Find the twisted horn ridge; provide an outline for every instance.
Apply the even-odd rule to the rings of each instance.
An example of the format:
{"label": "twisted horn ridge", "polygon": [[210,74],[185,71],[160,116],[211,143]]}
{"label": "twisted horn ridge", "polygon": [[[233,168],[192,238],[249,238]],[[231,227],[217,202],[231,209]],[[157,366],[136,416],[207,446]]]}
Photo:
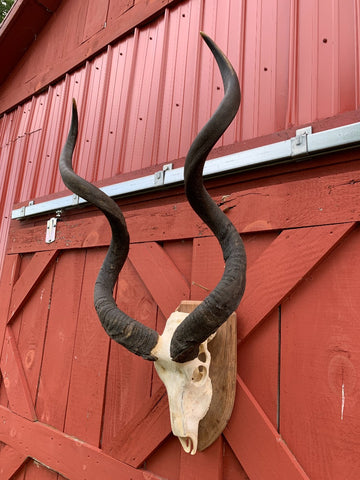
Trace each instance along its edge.
{"label": "twisted horn ridge", "polygon": [[[202,178],[203,168],[207,155],[232,121],[237,112],[240,102],[240,89],[236,74],[227,58],[209,37],[200,33],[214,55],[221,73],[225,92],[224,97],[216,111],[192,143],[186,159],[184,173],[186,195],[193,209],[215,234],[221,246],[225,262],[225,268],[223,276],[218,284],[210,294],[175,330],[170,347],[171,358],[176,362],[190,361],[198,355],[199,345],[203,342],[223,324],[240,303],[245,287],[246,257],[243,243],[234,225],[217,206],[205,189]],[[73,172],[72,159],[78,132],[78,120],[76,104],[73,100],[72,119],[69,134],[61,154],[59,164],[60,173],[65,184],[69,189],[101,210],[108,219],[112,232],[112,239],[106,256],[97,278],[94,291],[94,300],[96,311],[107,334],[130,351],[148,360],[157,360],[151,352],[158,342],[158,333],[131,318],[118,308],[113,297],[113,290],[119,274],[127,258],[129,247],[129,236],[124,218],[118,205],[103,192]]]}
{"label": "twisted horn ridge", "polygon": [[213,41],[206,34],[200,33],[213,54],[220,70],[224,86],[224,97],[216,111],[197,136],[191,146],[186,158],[184,174],[186,195],[193,209],[212,231],[217,238],[221,246],[225,262],[224,274],[216,287],[195,310],[188,315],[175,331],[171,342],[170,351],[171,357],[174,361],[183,362],[191,360],[197,356],[199,345],[218,329],[237,308],[243,295],[245,287],[246,265],[246,256],[243,243],[235,227],[222,211],[217,206],[205,189],[202,177],[203,168],[207,155],[232,121],[238,110],[240,103],[240,89],[237,76],[232,66],[226,57]]}
{"label": "twisted horn ridge", "polygon": [[70,129],[67,140],[61,153],[59,164],[60,173],[65,184],[70,190],[94,205],[104,213],[110,224],[112,232],[112,239],[106,256],[97,278],[94,291],[94,304],[99,318],[106,332],[110,337],[130,351],[148,360],[157,360],[150,352],[158,342],[158,335],[156,331],[138,322],[120,310],[117,306],[113,297],[113,290],[119,274],[126,260],[129,249],[129,236],[123,215],[117,204],[109,197],[96,187],[74,173],[72,165],[72,158],[78,132],[78,115],[75,101],[73,101],[72,118]]}

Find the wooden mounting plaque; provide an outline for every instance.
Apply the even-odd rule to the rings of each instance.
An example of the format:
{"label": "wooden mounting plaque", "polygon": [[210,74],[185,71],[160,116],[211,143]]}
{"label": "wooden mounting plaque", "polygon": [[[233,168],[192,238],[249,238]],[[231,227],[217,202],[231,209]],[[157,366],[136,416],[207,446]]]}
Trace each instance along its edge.
{"label": "wooden mounting plaque", "polygon": [[[237,367],[237,352],[236,313],[234,312],[222,326],[218,330],[213,340],[207,345],[211,355],[210,376],[212,382],[213,394],[210,406],[208,411],[204,418],[199,422],[198,445],[198,451],[203,451],[213,443],[221,434],[225,428],[231,416],[235,399]],[[189,313],[195,309],[201,302],[195,301],[182,301],[177,309],[179,312]]]}

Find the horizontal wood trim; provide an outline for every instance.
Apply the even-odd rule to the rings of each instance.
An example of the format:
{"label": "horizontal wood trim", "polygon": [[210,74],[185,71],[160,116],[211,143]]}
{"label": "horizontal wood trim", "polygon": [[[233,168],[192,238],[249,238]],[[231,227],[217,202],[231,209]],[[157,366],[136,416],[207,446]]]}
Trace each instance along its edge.
{"label": "horizontal wood trim", "polygon": [[98,480],[102,478],[113,480],[160,480],[158,476],[150,472],[136,469],[111,457],[98,448],[61,432],[40,422],[32,422],[13,413],[5,407],[0,405],[0,440],[21,454],[32,458],[52,470],[66,477],[75,480],[83,480],[85,471],[87,480]]}
{"label": "horizontal wood trim", "polygon": [[238,341],[243,340],[283,300],[326,255],[354,228],[355,222],[346,224],[322,226],[283,231],[270,245],[249,270],[247,274],[247,283],[244,296],[237,311],[238,317]]}
{"label": "horizontal wood trim", "polygon": [[[310,178],[295,178],[291,175],[277,178],[277,182],[258,187],[240,183],[235,194],[234,186],[223,188],[224,195],[213,197],[235,225],[240,233],[246,233],[360,221],[360,204],[356,199],[360,197],[360,183],[357,179],[360,174],[360,166],[357,161],[355,166],[349,171],[325,175],[323,170],[319,170],[318,175],[313,172]],[[56,242],[49,244],[45,243],[46,222],[38,220],[12,221],[10,229],[10,240],[8,244],[8,253],[17,253],[60,249],[94,247],[109,245],[110,239],[110,229],[105,218],[102,214],[90,207],[87,217],[81,210],[78,216],[73,214],[57,224]],[[164,241],[199,237],[211,235],[210,231],[191,209],[184,196],[174,196],[158,202],[151,200],[150,206],[133,209],[131,205],[125,206],[124,211],[132,243]]]}
{"label": "horizontal wood trim", "polygon": [[240,232],[250,232],[285,229],[350,222],[360,220],[360,205],[355,199],[359,198],[360,192],[360,183],[357,179],[360,173],[360,163],[356,162],[355,170],[332,172],[322,169],[304,172],[300,179],[291,175],[277,178],[275,183],[267,184],[247,190],[243,189],[228,198],[223,208],[228,208],[229,216]]}
{"label": "horizontal wood trim", "polygon": [[255,478],[271,480],[285,479],[298,480],[309,480],[309,478],[270,421],[248,389],[240,377],[238,375],[237,380],[237,391],[233,413],[232,417],[224,432],[225,437],[234,452],[250,478]]}

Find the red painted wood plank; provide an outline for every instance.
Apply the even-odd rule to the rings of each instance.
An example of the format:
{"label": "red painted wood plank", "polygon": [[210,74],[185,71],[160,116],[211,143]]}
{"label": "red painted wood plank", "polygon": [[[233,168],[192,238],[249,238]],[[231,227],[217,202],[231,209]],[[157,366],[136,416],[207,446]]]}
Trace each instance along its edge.
{"label": "red painted wood plank", "polygon": [[[50,306],[55,266],[54,261],[44,275],[36,283],[30,295],[11,325],[15,338],[17,338],[17,346],[31,395],[32,401],[35,402],[38,390],[39,382],[39,376],[43,359],[43,352]],[[22,263],[24,263],[25,257],[23,257]]]}
{"label": "red painted wood plank", "polygon": [[166,318],[174,311],[181,301],[189,299],[189,285],[183,276],[170,258],[160,246],[153,241],[148,243],[131,245],[129,256],[131,261],[144,283]]}
{"label": "red painted wood plank", "polygon": [[62,480],[65,478],[60,475],[44,466],[35,460],[31,459],[30,458],[23,469],[23,477],[19,478],[15,477],[15,478],[10,480]]}
{"label": "red painted wood plank", "polygon": [[[46,5],[40,5],[35,2],[29,1],[18,1],[7,17],[6,21],[2,27],[2,34],[0,40],[0,47],[3,54],[3,61],[5,66],[0,75],[0,83],[3,83],[6,78],[14,68],[31,44],[33,43],[34,39],[38,34],[56,9],[61,0],[51,2],[53,8],[48,9]],[[33,25],[31,31],[27,31],[28,21]],[[23,35],[19,36],[18,32],[23,31]]]}
{"label": "red painted wood plank", "polygon": [[340,478],[356,480],[360,473],[360,466],[358,452],[360,425],[359,383],[360,350],[359,346],[360,330],[359,314],[360,308],[360,273],[358,259],[360,239],[360,231],[358,227],[334,250],[330,256],[313,271],[308,281],[303,283],[283,305],[281,310],[282,332],[280,395],[280,431],[284,439],[312,479],[323,480]]}
{"label": "red painted wood plank", "polygon": [[108,11],[108,20],[110,21],[123,15],[126,11],[134,7],[135,0],[109,0]]}
{"label": "red painted wood plank", "polygon": [[[266,321],[242,342],[238,345],[237,358],[237,363],[238,373],[254,396],[259,404],[274,426],[277,426],[277,402],[278,364],[279,326],[279,313],[277,308],[272,313],[268,315]],[[247,267],[249,271],[256,261],[278,236],[278,232],[272,231],[243,235],[247,259]]]}
{"label": "red painted wood plank", "polygon": [[34,407],[26,377],[16,343],[10,326],[7,326],[0,367],[10,407],[13,412],[32,420],[36,420],[36,416]]}
{"label": "red painted wood plank", "polygon": [[177,438],[173,436],[169,436],[153,454],[146,459],[146,467],[151,471],[156,472],[160,476],[166,479],[179,479],[179,474],[181,451],[181,445]]}
{"label": "red painted wood plank", "polygon": [[272,313],[267,316],[266,320],[243,341],[238,345],[237,358],[237,372],[241,377],[275,428],[277,426],[278,406],[278,376],[279,370],[278,366],[279,334],[279,312],[276,308]]}
{"label": "red painted wood plank", "polygon": [[221,248],[216,238],[212,236],[213,237],[197,238],[193,240],[193,259],[191,285],[191,299],[197,301],[203,300],[215,287],[221,278],[224,271],[224,262]]}
{"label": "red painted wood plank", "polygon": [[[101,442],[101,447],[104,451],[112,456],[121,460],[127,440],[123,438],[122,434],[127,425],[137,414],[142,405],[146,405],[150,402],[151,376],[151,365],[140,357],[135,356],[119,345],[111,341],[110,349],[109,364],[107,373],[106,390],[103,417],[103,424]],[[139,441],[141,435],[139,430],[137,439],[134,441]]]}
{"label": "red painted wood plank", "polygon": [[126,425],[118,435],[111,448],[107,450],[111,455],[127,464],[138,467],[152,454],[171,432],[170,419],[167,394],[163,385],[149,400],[145,401],[142,406],[136,414]]}
{"label": "red painted wood plank", "polygon": [[282,479],[293,480],[309,480],[309,478],[303,470],[287,446],[282,438],[275,429],[239,376],[237,377],[237,391],[233,413],[230,421],[223,432],[232,449],[243,466],[249,477],[253,480],[259,479],[276,480]]}
{"label": "red painted wood plank", "polygon": [[10,479],[22,466],[28,457],[22,453],[20,453],[16,450],[8,445],[5,445],[0,451],[0,478],[5,480],[6,479]]}
{"label": "red painted wood plank", "polygon": [[5,383],[1,381],[0,386],[0,405],[8,406],[8,401],[6,391],[4,384]]}
{"label": "red painted wood plank", "polygon": [[196,455],[190,455],[181,449],[179,478],[183,478],[187,480],[199,480],[199,475],[206,480],[223,480],[223,440],[220,436],[212,445],[202,452],[197,452]]}
{"label": "red painted wood plank", "polygon": [[36,405],[36,409],[39,419],[59,429],[63,429],[68,398],[68,393],[73,357],[73,353],[79,306],[81,294],[85,256],[86,251],[67,251],[58,258],[56,266],[45,344]]}
{"label": "red painted wood plank", "polygon": [[243,340],[274,308],[278,306],[281,302],[304,278],[354,227],[354,223],[338,224],[283,231],[265,252],[261,255],[247,274],[247,284],[244,296],[237,311],[238,317],[238,339]]}
{"label": "red painted wood plank", "polygon": [[82,38],[82,42],[86,42],[90,38],[100,31],[105,28],[107,19],[108,2],[99,2],[96,0],[87,0],[87,9],[86,14],[84,20],[84,29]]}
{"label": "red painted wood plank", "polygon": [[83,273],[83,280],[77,325],[70,381],[70,385],[66,411],[65,432],[98,447],[100,441],[105,388],[110,338],[108,337],[101,324],[94,309],[93,294],[95,281],[102,263],[105,252],[97,249],[87,252],[85,267]]}
{"label": "red painted wood plank", "polygon": [[357,202],[350,200],[357,198],[360,192],[360,185],[356,180],[359,172],[358,166],[354,161],[353,168],[348,171],[336,171],[330,167],[331,171],[326,171],[319,169],[315,170],[310,178],[305,173],[301,178],[297,173],[281,178],[272,179],[271,184],[254,185],[246,190],[242,190],[230,195],[225,204],[229,209],[229,217],[240,232],[250,232],[268,230],[276,230],[357,221],[360,217],[360,209],[352,206]]}
{"label": "red painted wood plank", "polygon": [[7,255],[5,258],[0,285],[1,296],[0,297],[0,345],[2,350],[3,342],[8,319],[8,315],[10,306],[11,298],[11,293],[14,285],[17,279],[20,267],[21,261],[20,255]]}
{"label": "red painted wood plank", "polygon": [[246,474],[243,468],[239,462],[235,455],[226,441],[224,441],[224,456],[223,461],[224,465],[223,472],[224,479],[248,480],[250,479]]}
{"label": "red painted wood plank", "polygon": [[[114,445],[116,452],[122,445],[117,439],[129,421],[145,403],[149,401],[153,387],[153,364],[131,353],[115,342],[111,342],[110,354],[107,375],[105,400],[103,420],[102,447],[106,452],[111,452]],[[118,280],[116,298],[117,305],[130,316],[148,327],[156,329],[157,306],[132,265],[130,261],[126,261]]]}
{"label": "red painted wood plank", "polygon": [[189,284],[191,283],[192,260],[193,250],[193,243],[192,239],[182,239],[182,240],[166,242],[163,243],[163,248],[165,252],[171,259],[177,267]]}
{"label": "red painted wood plank", "polygon": [[[275,426],[277,417],[277,390],[278,368],[278,329],[277,312],[274,312],[260,328],[239,345],[238,352],[238,373],[243,372],[249,388],[255,396],[257,401]],[[194,239],[191,296],[195,300],[201,300],[215,287],[223,272],[224,264],[221,249],[215,237],[207,237]],[[245,245],[246,251],[251,250],[249,261],[251,267],[262,254],[257,251],[271,247],[271,240],[275,233],[271,233],[272,237],[257,241],[262,244],[257,247],[253,245],[248,246],[249,239],[245,236]],[[251,239],[251,243],[256,242],[256,237]],[[261,363],[262,368],[258,370]]]}
{"label": "red painted wood plank", "polygon": [[61,432],[40,422],[31,422],[14,414],[4,407],[0,406],[0,440],[24,455],[34,458],[40,463],[68,478],[75,480],[98,480],[103,477],[109,480],[161,480],[158,476],[147,471],[136,469],[111,457],[96,447]]}
{"label": "red painted wood plank", "polygon": [[49,251],[35,253],[30,263],[15,284],[13,289],[10,310],[8,321],[10,321],[22,306],[34,288],[36,284],[42,276],[50,264],[58,255],[58,250],[51,250]]}
{"label": "red painted wood plank", "polygon": [[[275,426],[276,425],[277,413],[277,390],[278,368],[278,332],[277,311],[252,335],[239,345],[238,352],[238,373],[243,373],[250,389]],[[222,276],[224,268],[224,263],[221,249],[215,237],[194,238],[191,294],[191,298],[195,300],[202,300],[216,285]],[[249,264],[253,264],[260,255],[255,246],[250,245],[245,235],[245,246],[247,253],[250,249]],[[272,239],[268,238],[264,241],[257,240],[261,245],[257,248],[264,249]],[[250,244],[257,242],[252,237]],[[258,364],[263,367],[259,370]]]}

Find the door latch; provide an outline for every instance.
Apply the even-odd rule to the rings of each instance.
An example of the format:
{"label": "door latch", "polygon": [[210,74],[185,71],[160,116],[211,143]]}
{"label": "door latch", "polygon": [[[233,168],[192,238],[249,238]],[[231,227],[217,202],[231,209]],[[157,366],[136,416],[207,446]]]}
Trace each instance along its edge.
{"label": "door latch", "polygon": [[49,244],[55,241],[56,233],[56,227],[58,219],[58,218],[53,217],[47,221],[46,236],[45,242]]}
{"label": "door latch", "polygon": [[54,217],[50,218],[47,222],[46,235],[45,242],[49,244],[50,243],[54,242],[56,237],[56,231],[57,223],[61,216],[62,212],[62,210],[57,210],[56,213],[56,217]]}

